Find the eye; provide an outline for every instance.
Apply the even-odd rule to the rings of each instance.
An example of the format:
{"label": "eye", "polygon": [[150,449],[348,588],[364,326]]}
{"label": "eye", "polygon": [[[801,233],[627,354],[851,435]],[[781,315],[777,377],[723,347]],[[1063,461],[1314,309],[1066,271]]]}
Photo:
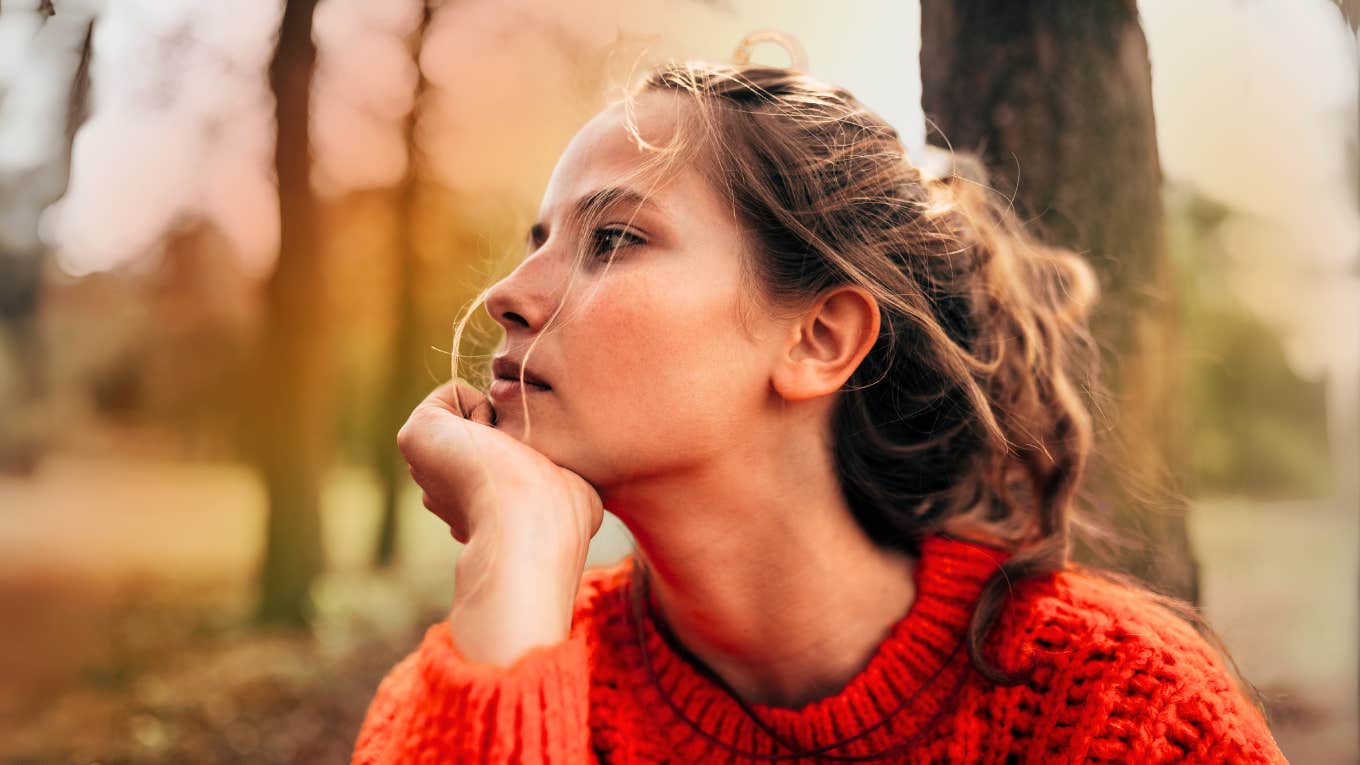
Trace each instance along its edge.
{"label": "eye", "polygon": [[[602,228],[596,230],[593,239],[595,245],[594,254],[603,255],[612,252],[616,246],[620,249],[634,245],[645,244],[645,240],[621,228]],[[615,237],[620,237],[623,241],[615,244]]]}

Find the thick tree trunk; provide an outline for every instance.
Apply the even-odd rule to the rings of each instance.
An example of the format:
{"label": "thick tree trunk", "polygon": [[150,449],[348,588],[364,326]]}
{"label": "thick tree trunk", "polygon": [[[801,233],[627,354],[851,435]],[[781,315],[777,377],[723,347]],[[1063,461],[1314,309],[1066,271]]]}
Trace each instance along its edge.
{"label": "thick tree trunk", "polygon": [[[1098,454],[1086,481],[1092,492],[1109,503],[1109,523],[1138,549],[1114,549],[1108,563],[1135,574],[1156,587],[1197,603],[1198,571],[1188,538],[1183,494],[1186,462],[1173,286],[1166,247],[1148,51],[1134,0],[1088,3],[1057,0],[922,0],[922,54],[923,106],[927,117],[955,149],[979,151],[995,177],[993,183],[1046,240],[1085,252],[1100,274],[1103,296],[1093,326],[1104,351],[1104,379],[1117,401],[1108,413],[1115,437]],[[1076,557],[1105,562],[1085,545],[1077,544]]]}
{"label": "thick tree trunk", "polygon": [[287,0],[270,73],[271,86],[276,99],[277,139],[275,156],[281,217],[281,243],[277,265],[266,290],[266,319],[255,362],[249,435],[254,439],[253,452],[265,484],[268,505],[265,550],[260,576],[259,620],[266,622],[304,624],[312,614],[311,585],[324,566],[318,500],[327,458],[331,415],[327,379],[323,278],[317,246],[315,197],[310,184],[309,99],[316,52],[312,38],[312,19],[317,0]]}

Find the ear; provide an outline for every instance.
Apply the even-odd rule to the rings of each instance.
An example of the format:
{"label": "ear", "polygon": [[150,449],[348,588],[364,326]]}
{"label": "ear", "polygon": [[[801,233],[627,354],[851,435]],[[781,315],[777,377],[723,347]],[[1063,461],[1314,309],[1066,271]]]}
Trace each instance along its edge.
{"label": "ear", "polygon": [[876,342],[881,322],[878,303],[869,291],[857,285],[838,285],[823,292],[808,310],[799,317],[788,333],[788,341],[782,349],[772,374],[772,385],[784,400],[796,401],[814,398],[835,392],[843,386]]}

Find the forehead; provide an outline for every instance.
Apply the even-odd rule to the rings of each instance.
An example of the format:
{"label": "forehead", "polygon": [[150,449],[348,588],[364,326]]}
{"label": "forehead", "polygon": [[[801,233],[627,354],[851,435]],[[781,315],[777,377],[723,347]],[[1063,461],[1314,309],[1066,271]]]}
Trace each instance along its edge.
{"label": "forehead", "polygon": [[[633,175],[654,152],[639,145],[625,123],[626,113],[622,104],[613,104],[596,115],[579,130],[566,147],[550,178],[539,213],[539,220],[544,221],[567,214],[578,201],[605,187],[623,186],[645,196],[659,210],[678,215],[711,212],[716,206],[716,195],[700,172],[692,166],[674,167],[669,177],[662,179]],[[650,145],[665,146],[672,139],[685,103],[682,96],[661,92],[647,92],[637,99],[633,112],[638,134]]]}

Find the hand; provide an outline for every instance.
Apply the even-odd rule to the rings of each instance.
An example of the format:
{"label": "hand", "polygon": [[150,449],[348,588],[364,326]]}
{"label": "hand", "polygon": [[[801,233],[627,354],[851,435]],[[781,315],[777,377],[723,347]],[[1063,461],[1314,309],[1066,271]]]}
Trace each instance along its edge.
{"label": "hand", "polygon": [[466,545],[457,562],[454,601],[448,620],[454,643],[468,660],[509,666],[531,646],[555,643],[569,634],[574,601],[592,537],[603,522],[603,505],[595,489],[577,474],[552,462],[544,455],[494,427],[497,418],[489,399],[469,384],[457,378],[436,388],[418,405],[397,434],[398,447],[410,466],[411,475],[422,488],[425,507],[449,524],[452,536]]}
{"label": "hand", "polygon": [[[474,534],[485,536],[525,533],[547,543],[556,541],[570,550],[584,550],[603,522],[603,505],[595,489],[575,472],[559,466],[538,451],[494,427],[496,416],[490,399],[467,382],[456,378],[437,387],[417,406],[397,434],[397,446],[408,463],[412,477],[422,489],[423,506],[449,524],[453,538],[466,545]],[[544,533],[555,530],[560,536],[556,540]]]}

